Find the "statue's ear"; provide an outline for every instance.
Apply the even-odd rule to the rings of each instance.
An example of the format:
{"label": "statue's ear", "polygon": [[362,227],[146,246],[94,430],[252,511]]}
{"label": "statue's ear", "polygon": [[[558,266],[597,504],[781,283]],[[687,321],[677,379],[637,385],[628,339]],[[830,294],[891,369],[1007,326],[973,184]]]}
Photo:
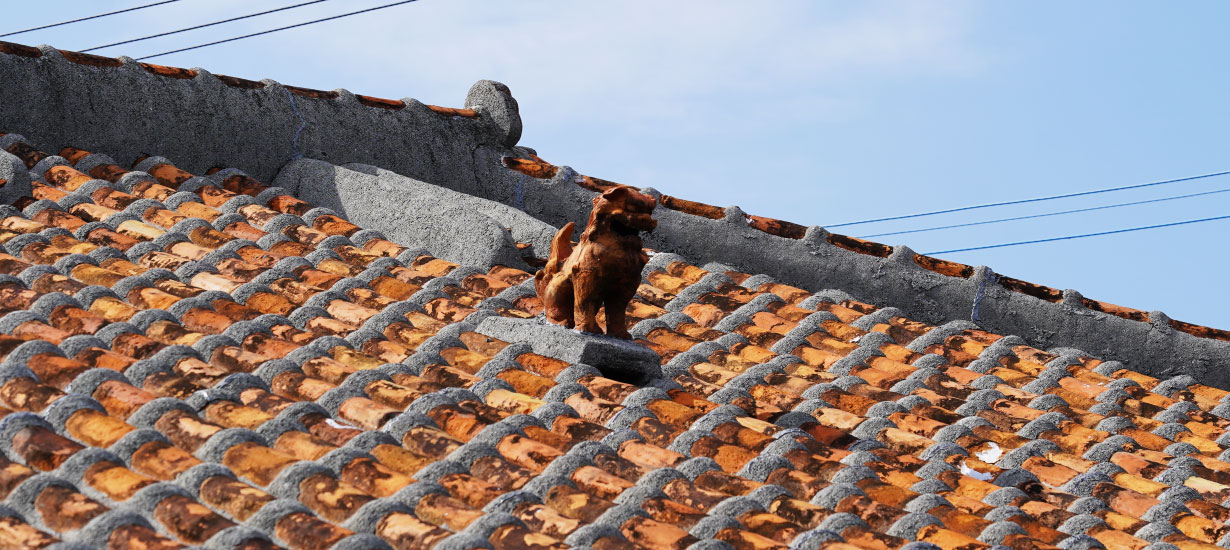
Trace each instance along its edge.
{"label": "statue's ear", "polygon": [[603,191],[602,197],[608,200],[615,200],[623,198],[629,195],[631,189],[626,186],[619,186]]}

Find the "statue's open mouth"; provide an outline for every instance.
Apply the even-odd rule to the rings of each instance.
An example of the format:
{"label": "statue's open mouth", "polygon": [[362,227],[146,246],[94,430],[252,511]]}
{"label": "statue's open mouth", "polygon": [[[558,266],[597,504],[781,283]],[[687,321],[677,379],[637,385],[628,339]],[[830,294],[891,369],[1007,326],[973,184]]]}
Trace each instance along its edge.
{"label": "statue's open mouth", "polygon": [[656,228],[657,222],[648,214],[635,214],[623,213],[612,217],[611,222],[611,227],[612,231],[619,235],[623,236],[634,235],[642,231],[651,232]]}

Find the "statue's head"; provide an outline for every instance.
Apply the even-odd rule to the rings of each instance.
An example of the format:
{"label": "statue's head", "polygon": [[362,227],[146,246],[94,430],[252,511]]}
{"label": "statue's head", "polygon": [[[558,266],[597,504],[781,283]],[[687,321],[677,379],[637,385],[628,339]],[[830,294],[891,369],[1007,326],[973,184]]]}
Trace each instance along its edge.
{"label": "statue's head", "polygon": [[619,186],[607,190],[593,199],[593,209],[591,217],[591,224],[607,224],[614,233],[621,235],[634,235],[641,231],[652,232],[658,223],[650,216],[656,205],[655,198],[627,186]]}

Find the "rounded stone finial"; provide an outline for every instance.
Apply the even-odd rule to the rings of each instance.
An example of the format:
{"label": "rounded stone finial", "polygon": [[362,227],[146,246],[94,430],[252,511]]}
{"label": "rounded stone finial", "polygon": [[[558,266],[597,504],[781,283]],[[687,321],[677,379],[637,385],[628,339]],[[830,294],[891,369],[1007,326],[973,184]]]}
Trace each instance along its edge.
{"label": "rounded stone finial", "polygon": [[480,80],[473,85],[466,96],[465,107],[479,111],[480,116],[490,121],[498,130],[498,141],[509,148],[517,144],[522,134],[522,125],[517,102],[506,85],[492,80]]}

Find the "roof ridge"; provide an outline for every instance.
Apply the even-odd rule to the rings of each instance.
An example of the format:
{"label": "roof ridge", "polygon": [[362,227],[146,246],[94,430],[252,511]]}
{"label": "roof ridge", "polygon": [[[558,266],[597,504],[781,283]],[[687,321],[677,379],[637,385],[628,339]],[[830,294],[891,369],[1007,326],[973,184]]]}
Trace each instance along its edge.
{"label": "roof ridge", "polygon": [[[659,204],[666,208],[694,216],[720,221],[731,215],[742,216],[748,226],[759,231],[779,237],[799,240],[805,237],[807,227],[791,222],[764,217],[659,193]],[[993,283],[1007,290],[1054,303],[1064,302],[1064,291],[997,273]],[[861,254],[881,258],[888,258],[895,251],[893,246],[827,231],[824,238],[832,245]],[[923,269],[949,277],[968,279],[975,275],[975,267],[914,252],[911,259]],[[535,155],[528,159],[509,157],[504,158],[505,167],[538,179],[552,179],[558,174],[560,168]],[[1085,308],[1133,321],[1151,323],[1150,312],[1078,296],[1077,300]],[[1166,318],[1165,322],[1174,329],[1197,337],[1230,342],[1230,331],[1218,329]],[[572,183],[589,190],[598,191],[621,184],[580,174]]]}
{"label": "roof ridge", "polygon": [[[151,74],[172,79],[190,79],[198,76],[198,70],[140,62],[126,56],[115,58],[80,52],[45,47],[57,51],[67,60],[76,64],[97,67],[119,67],[130,61],[137,64]],[[0,40],[0,53],[32,58],[42,57],[47,51],[43,48],[29,46]],[[354,94],[359,103],[369,107],[396,110],[407,107],[406,101]],[[336,100],[341,96],[337,90],[327,91],[290,85],[282,84],[289,92],[300,96],[326,100]],[[266,82],[219,74],[212,74],[229,87],[244,89],[259,89],[267,86]],[[444,116],[458,116],[466,118],[476,118],[480,115],[473,109],[445,107],[435,105],[423,104],[429,109]]]}

